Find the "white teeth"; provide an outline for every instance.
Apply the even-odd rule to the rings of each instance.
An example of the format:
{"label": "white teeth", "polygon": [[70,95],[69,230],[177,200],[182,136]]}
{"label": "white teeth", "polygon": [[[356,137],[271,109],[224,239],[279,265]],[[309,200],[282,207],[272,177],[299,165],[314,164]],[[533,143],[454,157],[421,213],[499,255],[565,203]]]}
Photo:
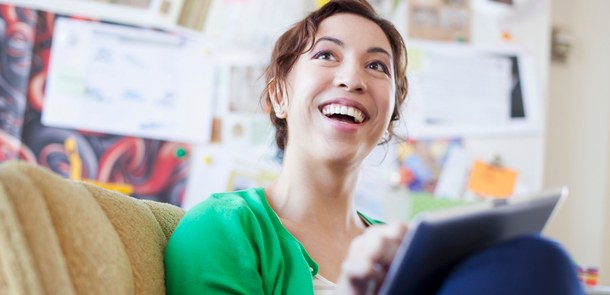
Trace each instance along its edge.
{"label": "white teeth", "polygon": [[347,111],[348,115],[352,117],[355,117],[355,110],[353,108],[349,108]]}
{"label": "white teeth", "polygon": [[355,108],[348,106],[336,104],[329,104],[324,107],[322,111],[324,115],[333,115],[335,114],[346,115],[354,118],[355,123],[361,123],[363,122],[365,117],[363,113],[359,110]]}

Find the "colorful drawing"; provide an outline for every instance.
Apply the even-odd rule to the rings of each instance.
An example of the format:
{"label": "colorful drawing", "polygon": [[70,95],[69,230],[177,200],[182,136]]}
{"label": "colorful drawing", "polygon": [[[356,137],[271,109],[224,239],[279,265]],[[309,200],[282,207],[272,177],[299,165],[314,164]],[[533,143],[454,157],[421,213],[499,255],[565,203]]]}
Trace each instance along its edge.
{"label": "colorful drawing", "polygon": [[23,117],[26,105],[26,94],[32,58],[32,49],[35,35],[34,28],[36,21],[36,11],[4,5],[0,5],[0,129],[4,133],[0,136],[2,139],[2,159],[16,158],[20,147],[13,142],[19,139],[23,125]]}
{"label": "colorful drawing", "polygon": [[400,184],[407,187],[412,192],[426,192],[433,193],[439,178],[441,171],[449,150],[453,145],[463,145],[460,139],[452,139],[450,140],[423,140],[417,141],[411,140],[397,144],[397,159],[399,166]]}

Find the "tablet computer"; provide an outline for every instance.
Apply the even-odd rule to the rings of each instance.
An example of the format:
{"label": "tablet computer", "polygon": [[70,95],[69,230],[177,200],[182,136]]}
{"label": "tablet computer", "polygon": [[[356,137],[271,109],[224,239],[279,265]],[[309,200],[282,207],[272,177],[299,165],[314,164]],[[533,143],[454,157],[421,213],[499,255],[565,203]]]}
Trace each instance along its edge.
{"label": "tablet computer", "polygon": [[463,260],[472,254],[494,244],[522,235],[541,232],[559,202],[567,196],[567,187],[545,191],[529,197],[516,197],[510,199],[474,205],[421,215],[415,219],[404,239],[390,267],[380,290],[379,294],[389,295],[398,294],[432,294],[436,293],[451,270]]}

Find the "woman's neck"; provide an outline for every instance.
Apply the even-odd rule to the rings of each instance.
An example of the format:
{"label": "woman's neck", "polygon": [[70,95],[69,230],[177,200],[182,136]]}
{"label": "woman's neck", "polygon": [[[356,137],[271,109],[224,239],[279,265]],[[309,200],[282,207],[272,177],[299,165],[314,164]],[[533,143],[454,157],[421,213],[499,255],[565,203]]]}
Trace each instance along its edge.
{"label": "woman's neck", "polygon": [[352,167],[348,165],[328,162],[313,161],[302,157],[291,157],[286,155],[281,172],[276,182],[266,189],[267,196],[272,207],[282,219],[301,224],[305,224],[334,231],[341,231],[355,227],[361,227],[362,223],[356,213],[354,206],[354,196],[358,173],[358,167]]}

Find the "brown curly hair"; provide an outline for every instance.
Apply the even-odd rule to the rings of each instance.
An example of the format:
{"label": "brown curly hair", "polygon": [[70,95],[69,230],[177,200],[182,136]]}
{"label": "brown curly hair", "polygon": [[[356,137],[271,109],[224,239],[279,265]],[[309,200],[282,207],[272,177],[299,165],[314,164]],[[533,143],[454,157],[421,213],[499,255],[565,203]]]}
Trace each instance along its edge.
{"label": "brown curly hair", "polygon": [[[265,71],[266,87],[261,96],[261,100],[271,109],[271,94],[279,90],[284,91],[283,85],[289,73],[301,54],[309,51],[315,42],[314,38],[321,22],[330,16],[340,13],[349,13],[361,16],[374,22],[383,30],[390,43],[393,55],[395,86],[396,84],[395,106],[388,129],[390,136],[384,139],[384,143],[390,140],[395,134],[392,122],[400,119],[400,109],[406,97],[408,90],[408,83],[406,75],[407,59],[407,50],[403,39],[392,23],[384,19],[376,13],[373,7],[365,0],[332,0],[321,8],[311,13],[301,21],[295,24],[278,39],[273,50],[270,63]],[[285,119],[277,117],[274,111],[269,111],[270,119],[276,130],[275,138],[277,146],[281,151],[285,149],[288,137],[288,127]]]}

